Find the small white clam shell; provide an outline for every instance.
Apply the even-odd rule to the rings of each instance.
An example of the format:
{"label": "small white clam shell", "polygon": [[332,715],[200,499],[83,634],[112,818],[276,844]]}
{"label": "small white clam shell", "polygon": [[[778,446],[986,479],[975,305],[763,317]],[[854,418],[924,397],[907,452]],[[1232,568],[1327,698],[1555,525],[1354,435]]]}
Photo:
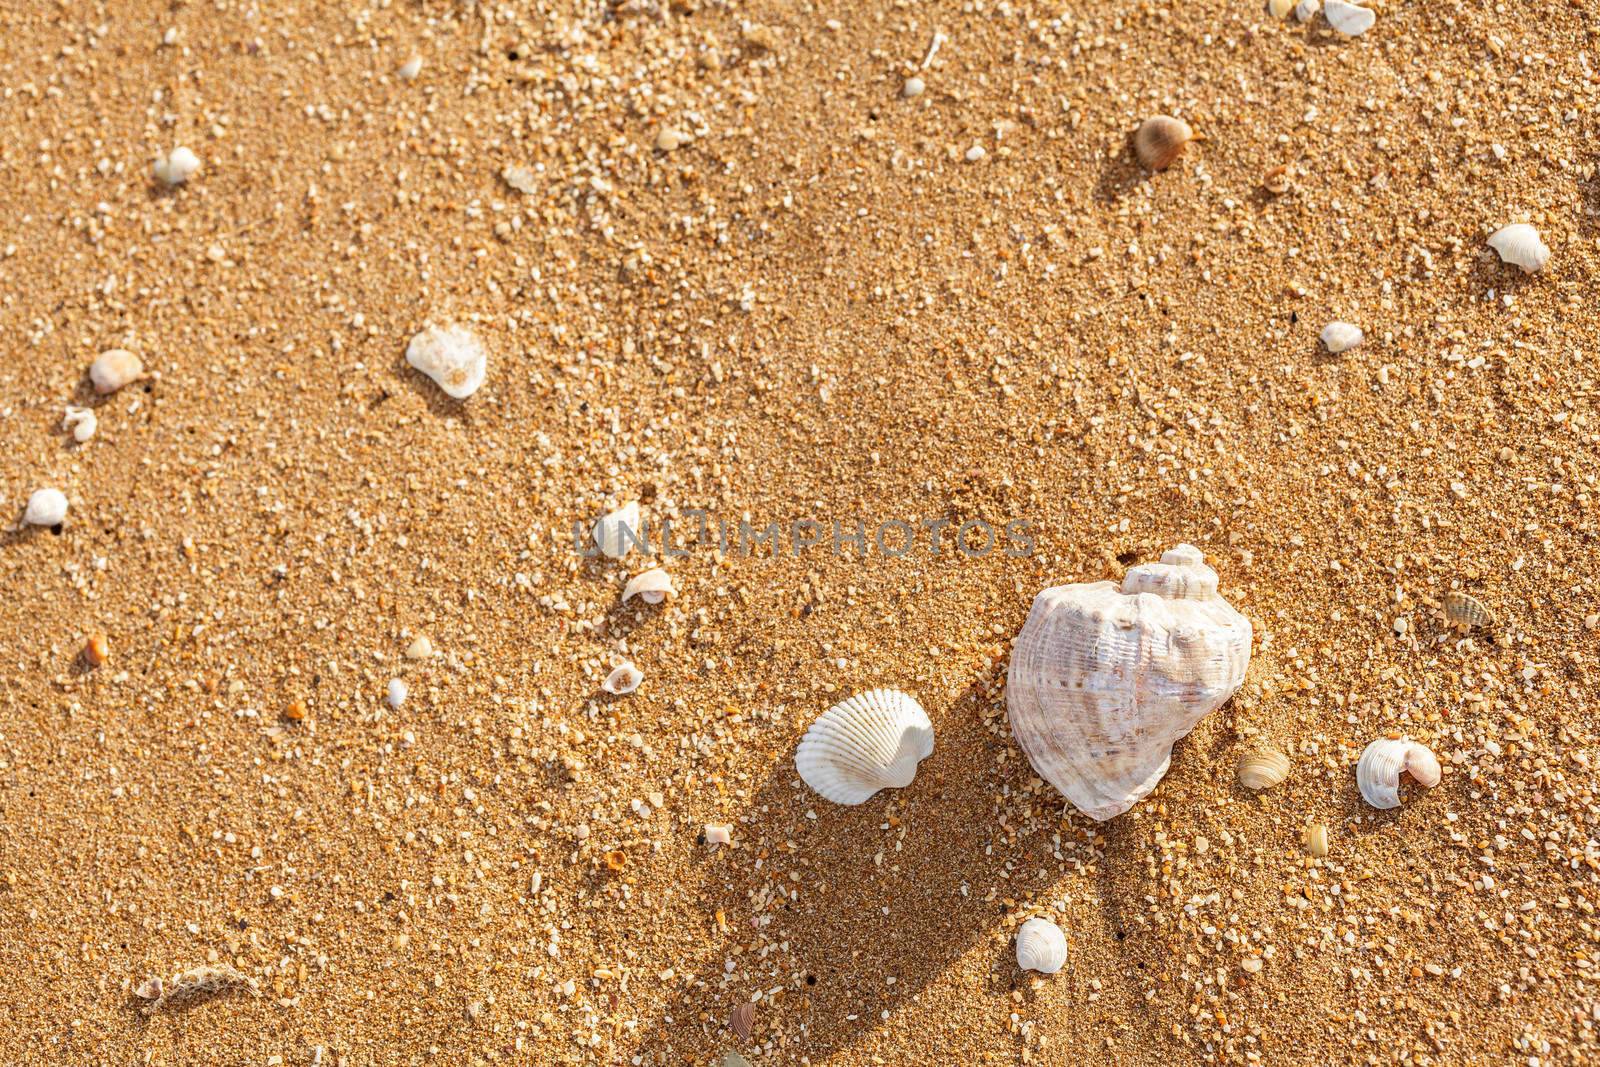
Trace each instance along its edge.
{"label": "small white clam shell", "polygon": [[1362,329],[1350,323],[1341,321],[1335,321],[1328,324],[1321,332],[1320,339],[1330,353],[1337,354],[1353,348],[1362,343],[1364,336]]}
{"label": "small white clam shell", "polygon": [[1335,30],[1352,37],[1361,35],[1373,26],[1376,16],[1371,9],[1341,0],[1325,0],[1324,13],[1329,23]]}
{"label": "small white clam shell", "polygon": [[1237,775],[1241,785],[1256,792],[1282,783],[1288,776],[1293,766],[1288,756],[1276,747],[1264,744],[1251,747],[1241,754],[1237,767]]}
{"label": "small white clam shell", "polygon": [[29,524],[41,526],[54,526],[64,521],[68,510],[68,502],[66,497],[60,490],[53,488],[44,488],[35,491],[30,495],[24,514],[24,521]]}
{"label": "small white clam shell", "polygon": [[892,689],[876,689],[857,694],[829,709],[813,723],[798,746],[795,759],[797,770],[806,784],[831,802],[847,805],[860,805],[882,789],[908,786],[914,778],[918,763],[933,751],[934,739],[932,724],[922,706],[908,694]]}
{"label": "small white clam shell", "polygon": [[1017,961],[1019,968],[1053,975],[1060,970],[1067,958],[1067,943],[1063,931],[1052,921],[1038,916],[1026,921],[1018,931],[1015,941]]}
{"label": "small white clam shell", "polygon": [[1266,7],[1266,12],[1270,17],[1281,20],[1287,18],[1296,5],[1296,0],[1267,0]]}
{"label": "small white clam shell", "polygon": [[1427,789],[1437,785],[1441,778],[1441,768],[1436,756],[1425,746],[1412,740],[1383,738],[1374,741],[1363,751],[1356,768],[1358,786],[1364,799],[1375,808],[1390,809],[1400,805],[1399,791],[1401,775],[1407,772],[1420,785]]}
{"label": "small white clam shell", "polygon": [[1488,243],[1498,254],[1502,262],[1517,266],[1526,273],[1534,273],[1544,269],[1552,253],[1534,226],[1524,223],[1516,223],[1502,227],[1488,238]]}
{"label": "small white clam shell", "polygon": [[70,430],[75,441],[81,444],[91,439],[96,434],[98,422],[95,412],[91,409],[67,406],[62,424],[63,430]]}
{"label": "small white clam shell", "polygon": [[626,604],[633,596],[639,596],[648,604],[657,604],[667,597],[675,594],[670,575],[662,568],[653,568],[633,577],[627,584],[622,595],[622,603]]}
{"label": "small white clam shell", "polygon": [[478,390],[486,376],[487,352],[479,338],[463,325],[427,326],[410,340],[406,353],[407,363],[433,380],[446,394],[455,399],[466,399]]}
{"label": "small white clam shell", "polygon": [[642,545],[644,538],[639,535],[640,523],[640,507],[638,501],[630,501],[618,509],[601,518],[592,530],[596,545],[605,556],[614,559],[622,558],[637,545]]}
{"label": "small white clam shell", "polygon": [[645,675],[631,662],[625,662],[615,668],[602,683],[602,688],[605,692],[616,695],[628,695],[635,691],[642,682]]}

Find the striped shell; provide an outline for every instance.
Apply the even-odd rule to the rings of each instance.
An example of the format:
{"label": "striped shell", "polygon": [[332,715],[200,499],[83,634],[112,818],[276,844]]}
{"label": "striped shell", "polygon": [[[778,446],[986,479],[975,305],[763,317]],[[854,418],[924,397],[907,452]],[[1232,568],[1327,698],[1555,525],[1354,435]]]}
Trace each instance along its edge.
{"label": "striped shell", "polygon": [[1517,266],[1525,273],[1536,273],[1547,265],[1551,251],[1534,227],[1525,223],[1517,223],[1502,227],[1489,237],[1487,243],[1496,251],[1503,263]]}
{"label": "striped shell", "polygon": [[1045,918],[1036,917],[1028,920],[1022,925],[1016,936],[1016,955],[1019,968],[1049,974],[1057,973],[1065,963],[1067,956],[1067,943],[1063,932],[1055,923]]}
{"label": "striped shell", "polygon": [[1249,749],[1241,754],[1237,768],[1237,774],[1240,784],[1251,790],[1262,790],[1278,784],[1285,780],[1289,774],[1292,766],[1290,759],[1281,750],[1269,745],[1260,745]]}
{"label": "striped shell", "polygon": [[602,684],[602,689],[609,694],[618,695],[627,695],[633,693],[643,681],[644,674],[631,661],[620,664],[609,674]]}
{"label": "striped shell", "polygon": [[1364,799],[1375,808],[1390,809],[1400,806],[1399,790],[1402,774],[1408,773],[1422,787],[1431,788],[1441,781],[1441,768],[1436,756],[1425,746],[1412,740],[1383,738],[1374,741],[1363,751],[1356,768],[1358,786]]}
{"label": "striped shell", "polygon": [[909,695],[893,689],[875,689],[858,694],[828,709],[812,724],[798,746],[795,759],[797,771],[808,786],[828,800],[838,804],[859,805],[882,789],[908,786],[914,778],[918,763],[932,753],[934,741],[932,724],[923,708]]}
{"label": "striped shell", "polygon": [[1144,121],[1134,135],[1134,148],[1139,161],[1147,168],[1153,171],[1165,170],[1176,160],[1193,136],[1192,128],[1183,120],[1165,115],[1156,115]]}
{"label": "striped shell", "polygon": [[1036,773],[1061,791],[1080,811],[1099,821],[1127,811],[1154,788],[1168,768],[1173,743],[1188,733],[1202,717],[1225,703],[1241,685],[1250,659],[1251,623],[1217,594],[1217,576],[1194,547],[1182,544],[1164,554],[1160,563],[1131,567],[1121,584],[1107,581],[1053,587],[1038,594],[1014,647],[1007,678],[1007,702],[1012,731]]}
{"label": "striped shell", "polygon": [[1450,590],[1443,598],[1443,609],[1447,620],[1453,625],[1467,629],[1490,626],[1493,621],[1493,614],[1487,607],[1475,598],[1463,592]]}

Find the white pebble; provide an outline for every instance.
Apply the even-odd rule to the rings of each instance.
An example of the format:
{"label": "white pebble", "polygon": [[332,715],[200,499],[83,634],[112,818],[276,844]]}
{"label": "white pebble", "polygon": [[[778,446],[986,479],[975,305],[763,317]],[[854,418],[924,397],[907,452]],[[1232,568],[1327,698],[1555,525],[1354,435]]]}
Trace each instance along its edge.
{"label": "white pebble", "polygon": [[704,828],[705,842],[710,845],[731,843],[732,835],[732,825],[706,824]]}
{"label": "white pebble", "polygon": [[197,155],[187,147],[180,146],[173,149],[170,154],[158,158],[153,165],[152,172],[155,178],[169,186],[176,186],[185,182],[201,169],[201,162]]}
{"label": "white pebble", "polygon": [[24,521],[29,524],[41,526],[54,526],[64,521],[68,508],[67,498],[59,489],[45,488],[34,491],[30,496],[24,514]]}
{"label": "white pebble", "polygon": [[664,152],[672,152],[686,144],[690,138],[688,134],[674,128],[668,127],[660,130],[655,140],[655,147]]}
{"label": "white pebble", "polygon": [[980,145],[975,144],[966,151],[965,157],[968,162],[975,162],[983,159],[987,154],[985,149]]}
{"label": "white pebble", "polygon": [[411,55],[398,69],[398,76],[404,81],[412,81],[419,75],[423,61],[419,55]]}
{"label": "white pebble", "polygon": [[445,393],[456,399],[465,399],[477,391],[486,377],[487,352],[479,339],[466,327],[459,325],[428,326],[411,339],[406,352],[407,362],[436,382]]}
{"label": "white pebble", "polygon": [[913,76],[906,79],[903,86],[902,92],[902,96],[906,98],[913,98],[919,96],[924,92],[926,87],[923,79],[917,76]]}
{"label": "white pebble", "polygon": [[63,430],[70,430],[75,441],[81,444],[91,439],[97,431],[97,416],[92,409],[67,406],[62,424]]}
{"label": "white pebble", "polygon": [[1373,10],[1340,0],[1326,0],[1324,7],[1324,16],[1335,30],[1352,37],[1361,35],[1374,25],[1376,16]]}
{"label": "white pebble", "polygon": [[144,372],[142,361],[138,355],[125,349],[113,348],[103,352],[94,360],[89,369],[89,376],[96,392],[103,395],[113,393],[142,376]]}
{"label": "white pebble", "polygon": [[388,683],[386,695],[387,703],[393,708],[399,708],[407,698],[409,691],[408,687],[403,680],[396,678]]}
{"label": "white pebble", "polygon": [[1325,326],[1320,336],[1322,342],[1330,353],[1337,354],[1353,348],[1362,342],[1364,335],[1360,328],[1347,322],[1335,321]]}

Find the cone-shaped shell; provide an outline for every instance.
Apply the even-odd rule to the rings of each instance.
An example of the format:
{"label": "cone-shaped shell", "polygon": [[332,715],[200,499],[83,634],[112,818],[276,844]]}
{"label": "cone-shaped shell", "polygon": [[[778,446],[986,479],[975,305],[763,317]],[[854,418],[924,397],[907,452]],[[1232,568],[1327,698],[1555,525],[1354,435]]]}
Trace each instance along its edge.
{"label": "cone-shaped shell", "polygon": [[1217,594],[1217,576],[1193,546],[1180,545],[1164,554],[1160,563],[1131,567],[1121,585],[1108,581],[1054,587],[1039,593],[1014,647],[1008,674],[1007,699],[1012,730],[1035,771],[1090,817],[1103,821],[1126,811],[1150,792],[1167,770],[1173,743],[1188,733],[1203,716],[1225,703],[1243,682],[1251,647],[1251,623]]}
{"label": "cone-shaped shell", "polygon": [[1356,771],[1358,786],[1364,799],[1375,808],[1390,809],[1400,806],[1399,788],[1402,774],[1407,773],[1422,787],[1431,788],[1439,783],[1442,772],[1438,760],[1426,746],[1410,740],[1381,738],[1369,744],[1358,761]]}
{"label": "cone-shaped shell", "polygon": [[831,802],[847,805],[862,804],[882,788],[905,787],[913,781],[918,763],[933,751],[933,728],[925,711],[912,696],[896,690],[880,689],[860,693],[830,708],[808,729],[796,752],[796,768],[806,784]]}
{"label": "cone-shaped shell", "polygon": [[1067,956],[1067,943],[1063,932],[1055,923],[1047,919],[1036,917],[1030,919],[1021,926],[1016,937],[1016,955],[1019,968],[1047,974],[1056,973],[1065,963]]}

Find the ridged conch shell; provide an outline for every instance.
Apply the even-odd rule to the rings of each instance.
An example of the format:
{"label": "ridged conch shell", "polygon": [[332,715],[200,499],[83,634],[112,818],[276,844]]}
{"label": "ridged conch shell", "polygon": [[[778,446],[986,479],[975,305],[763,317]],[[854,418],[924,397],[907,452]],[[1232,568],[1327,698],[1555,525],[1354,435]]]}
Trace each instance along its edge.
{"label": "ridged conch shell", "polygon": [[643,572],[629,580],[622,594],[622,603],[626,604],[633,596],[638,596],[648,604],[657,604],[667,597],[675,593],[670,575],[662,568],[656,567]]}
{"label": "ridged conch shell", "polygon": [[1330,25],[1336,30],[1349,36],[1359,36],[1371,28],[1375,21],[1376,15],[1371,9],[1341,0],[1326,0],[1324,7],[1324,14]]}
{"label": "ridged conch shell", "polygon": [[1443,599],[1443,609],[1448,621],[1453,625],[1468,629],[1476,627],[1487,627],[1493,623],[1493,614],[1483,603],[1468,594],[1458,591],[1451,591],[1446,593]]}
{"label": "ridged conch shell", "polygon": [[1502,262],[1517,266],[1526,273],[1534,273],[1544,269],[1552,253],[1535,228],[1527,223],[1517,223],[1502,227],[1488,238],[1488,243],[1498,254]]}
{"label": "ridged conch shell", "polygon": [[1176,160],[1193,136],[1192,128],[1183,120],[1165,115],[1156,115],[1144,121],[1135,133],[1134,144],[1136,154],[1140,162],[1150,170],[1157,171],[1164,170]]}
{"label": "ridged conch shell", "polygon": [[1067,955],[1067,943],[1063,932],[1055,923],[1045,918],[1036,917],[1028,920],[1022,925],[1016,936],[1016,955],[1019,968],[1049,974],[1057,973],[1065,963]]}
{"label": "ridged conch shell", "polygon": [[595,543],[602,553],[609,558],[616,559],[622,558],[638,544],[642,545],[644,538],[639,534],[640,524],[640,504],[636,501],[630,501],[618,509],[604,516],[596,523],[592,531]]}
{"label": "ridged conch shell", "polygon": [[1361,328],[1348,322],[1336,321],[1328,324],[1321,332],[1320,339],[1331,354],[1338,354],[1360,345],[1364,336]]}
{"label": "ridged conch shell", "polygon": [[913,781],[918,763],[932,753],[934,740],[932,724],[923,708],[908,694],[892,689],[876,689],[857,694],[829,709],[813,723],[798,746],[795,759],[797,770],[807,785],[828,800],[843,805],[860,805],[881,789],[905,787]]}
{"label": "ridged conch shell", "polygon": [[1401,775],[1407,772],[1421,787],[1431,788],[1441,781],[1441,768],[1436,756],[1425,746],[1412,740],[1381,738],[1370,743],[1360,757],[1356,769],[1358,786],[1364,799],[1375,808],[1388,809],[1400,806],[1399,790]]}
{"label": "ridged conch shell", "polygon": [[1008,671],[1007,702],[1013,732],[1035,771],[1059,790],[1083,813],[1102,822],[1128,810],[1154,788],[1168,768],[1173,743],[1188,733],[1203,716],[1225,703],[1241,685],[1250,658],[1251,623],[1217,594],[1217,576],[1194,547],[1182,543],[1164,554],[1160,563],[1131,567],[1120,586],[1110,581],[1059,586],[1040,592],[1016,641]]}
{"label": "ridged conch shell", "polygon": [[624,662],[613,670],[602,683],[602,689],[609,694],[618,695],[628,695],[635,691],[642,682],[645,675],[631,662]]}
{"label": "ridged conch shell", "polygon": [[448,395],[455,399],[467,399],[481,386],[486,376],[487,352],[479,338],[462,325],[427,326],[412,338],[407,347],[406,358],[409,364],[429,377]]}
{"label": "ridged conch shell", "polygon": [[1251,790],[1262,790],[1281,783],[1289,775],[1292,765],[1288,756],[1275,747],[1268,745],[1256,745],[1241,754],[1237,768],[1237,774],[1240,784]]}

